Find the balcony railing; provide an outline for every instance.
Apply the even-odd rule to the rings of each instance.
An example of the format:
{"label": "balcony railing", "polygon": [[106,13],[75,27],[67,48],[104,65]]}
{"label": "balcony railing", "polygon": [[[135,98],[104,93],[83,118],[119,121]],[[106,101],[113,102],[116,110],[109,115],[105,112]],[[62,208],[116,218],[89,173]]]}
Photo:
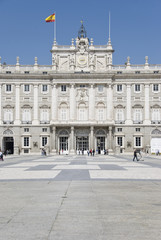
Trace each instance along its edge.
{"label": "balcony railing", "polygon": [[40,121],[40,124],[49,124],[51,122],[49,121]]}
{"label": "balcony railing", "polygon": [[152,119],[151,124],[161,124],[161,120],[153,120]]}
{"label": "balcony railing", "polygon": [[32,124],[32,121],[23,121],[20,123],[25,124]]}
{"label": "balcony railing", "polygon": [[115,124],[125,124],[125,121],[123,120],[119,120],[115,121]]}
{"label": "balcony railing", "polygon": [[133,123],[136,124],[142,124],[144,122],[141,120],[134,120]]}
{"label": "balcony railing", "polygon": [[3,121],[3,124],[13,124],[13,121]]}

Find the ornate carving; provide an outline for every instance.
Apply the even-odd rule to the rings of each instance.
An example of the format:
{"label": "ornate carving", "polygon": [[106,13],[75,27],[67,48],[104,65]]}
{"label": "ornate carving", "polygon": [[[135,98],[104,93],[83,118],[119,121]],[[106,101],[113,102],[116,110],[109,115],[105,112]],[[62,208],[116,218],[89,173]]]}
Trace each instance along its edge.
{"label": "ornate carving", "polygon": [[157,129],[156,129],[154,130],[153,130],[151,134],[160,135],[161,135],[161,131]]}
{"label": "ornate carving", "polygon": [[59,137],[60,135],[63,136],[61,135],[65,136],[68,136],[69,134],[67,130],[61,130],[59,133]]}
{"label": "ornate carving", "polygon": [[4,135],[13,135],[13,132],[9,129],[8,129],[4,131],[3,134]]}
{"label": "ornate carving", "polygon": [[104,130],[102,129],[100,129],[96,131],[96,135],[105,135],[106,134]]}

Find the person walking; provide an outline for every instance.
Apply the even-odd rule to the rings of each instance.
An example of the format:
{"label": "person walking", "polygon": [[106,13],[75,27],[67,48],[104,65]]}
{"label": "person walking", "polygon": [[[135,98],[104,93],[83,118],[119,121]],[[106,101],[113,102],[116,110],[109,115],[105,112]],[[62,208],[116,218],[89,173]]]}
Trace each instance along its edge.
{"label": "person walking", "polygon": [[136,149],[135,148],[134,153],[133,161],[136,159],[138,162],[137,153]]}
{"label": "person walking", "polygon": [[4,161],[3,156],[3,154],[1,150],[0,151],[0,158],[3,162]]}

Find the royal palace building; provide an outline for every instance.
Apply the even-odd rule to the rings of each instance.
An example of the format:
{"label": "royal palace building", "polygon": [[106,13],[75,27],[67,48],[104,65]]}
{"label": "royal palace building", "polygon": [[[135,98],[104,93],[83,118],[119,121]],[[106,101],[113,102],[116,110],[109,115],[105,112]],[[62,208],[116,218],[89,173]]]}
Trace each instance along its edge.
{"label": "royal palace building", "polygon": [[16,65],[9,65],[0,63],[0,146],[2,150],[12,154],[40,154],[43,148],[50,154],[78,154],[81,150],[85,155],[89,149],[95,149],[96,154],[104,154],[105,149],[110,153],[127,153],[132,152],[136,149],[140,149],[150,153],[154,153],[161,150],[161,65],[150,65],[146,56],[144,65],[131,65],[129,56],[125,65],[113,65],[113,55],[114,51],[109,37],[107,45],[94,45],[93,39],[88,39],[83,24],[82,24],[76,40],[72,39],[70,46],[60,46],[54,41],[51,52],[52,56],[52,65],[48,66],[44,66],[39,65],[36,56],[34,65],[20,65],[18,56]]}

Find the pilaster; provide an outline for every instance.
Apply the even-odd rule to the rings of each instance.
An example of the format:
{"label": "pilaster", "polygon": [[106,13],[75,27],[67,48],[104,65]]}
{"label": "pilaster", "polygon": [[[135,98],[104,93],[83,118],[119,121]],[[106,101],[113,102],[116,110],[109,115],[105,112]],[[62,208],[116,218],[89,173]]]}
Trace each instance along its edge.
{"label": "pilaster", "polygon": [[112,121],[113,119],[113,89],[111,84],[110,83],[107,87],[107,119],[108,121]]}
{"label": "pilaster", "polygon": [[54,154],[55,156],[56,152],[56,128],[54,125],[52,128],[52,141],[51,146],[52,152],[51,150],[52,154]]}
{"label": "pilaster", "polygon": [[149,84],[145,84],[145,97],[144,112],[144,124],[150,124],[151,123],[150,118],[149,112],[150,114],[149,107],[150,109],[149,102]]}
{"label": "pilaster", "polygon": [[92,125],[90,128],[90,149],[93,149],[94,147],[94,128]]}
{"label": "pilaster", "polygon": [[74,145],[74,128],[72,125],[71,130],[71,136],[70,134],[71,142],[70,140],[71,144],[70,147],[71,145],[70,154],[74,155],[75,154]]}
{"label": "pilaster", "polygon": [[15,100],[16,98],[15,107],[15,119],[14,124],[18,124],[17,125],[21,124],[20,117],[20,85],[19,84],[16,84],[15,88],[16,86],[16,92],[15,90],[16,94],[15,93],[16,97]]}
{"label": "pilaster", "polygon": [[109,130],[109,149],[108,150],[109,154],[112,154],[113,153],[112,144],[113,139],[112,138],[112,128],[110,125]]}
{"label": "pilaster", "polygon": [[57,86],[58,85],[54,84],[52,90],[52,108],[51,112],[52,122],[56,121],[57,119]]}
{"label": "pilaster", "polygon": [[128,124],[132,124],[133,123],[131,117],[131,86],[129,83],[126,88],[127,93],[126,98],[126,122],[124,123]]}
{"label": "pilaster", "polygon": [[95,96],[94,89],[95,91],[94,86],[92,83],[89,90],[89,120],[92,121],[94,120],[95,110]]}
{"label": "pilaster", "polygon": [[76,119],[76,108],[75,93],[75,89],[74,84],[71,84],[70,89],[70,121],[72,121]]}
{"label": "pilaster", "polygon": [[32,121],[33,125],[35,125],[39,124],[38,115],[38,85],[36,85],[38,84],[34,85],[34,112],[33,123]]}

